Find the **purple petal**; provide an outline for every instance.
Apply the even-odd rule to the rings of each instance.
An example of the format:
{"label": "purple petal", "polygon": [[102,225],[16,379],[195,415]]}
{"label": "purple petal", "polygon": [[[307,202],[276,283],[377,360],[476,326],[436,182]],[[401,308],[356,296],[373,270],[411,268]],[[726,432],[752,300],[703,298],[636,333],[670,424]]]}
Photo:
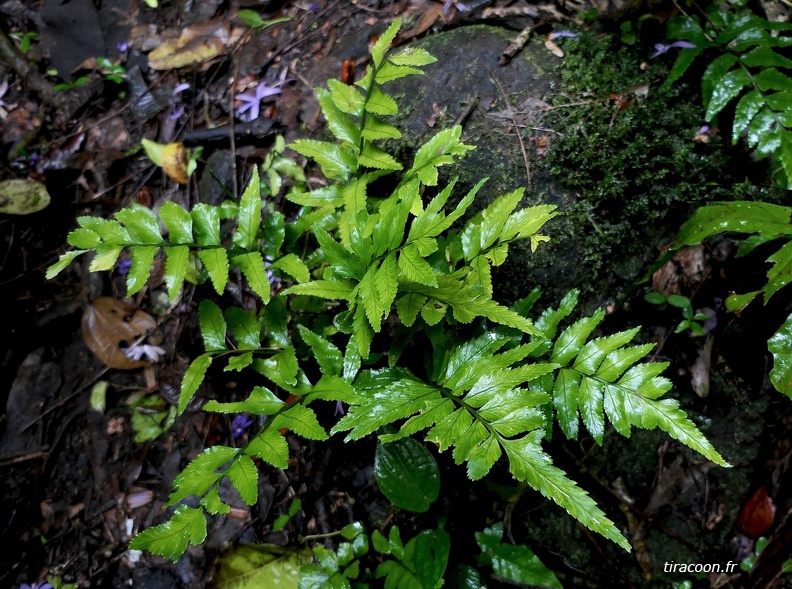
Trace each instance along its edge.
{"label": "purple petal", "polygon": [[186,83],[182,83],[180,84],[179,84],[174,88],[172,92],[172,96],[175,96],[184,91],[189,89],[190,88],[190,84]]}
{"label": "purple petal", "polygon": [[256,86],[255,93],[255,98],[261,100],[270,96],[276,95],[281,93],[281,90],[279,88],[268,86],[265,82],[261,82]]}
{"label": "purple petal", "polygon": [[184,115],[185,111],[184,107],[180,107],[178,108],[173,110],[169,113],[168,117],[172,120],[176,120],[180,118]]}
{"label": "purple petal", "polygon": [[698,46],[691,42],[683,40],[677,40],[679,41],[672,42],[669,46],[670,49],[672,47],[677,48],[695,48]]}
{"label": "purple petal", "polygon": [[337,416],[341,415],[342,417],[345,413],[345,410],[342,402],[341,401],[337,401],[335,411],[335,415]]}
{"label": "purple petal", "polygon": [[572,38],[577,39],[579,38],[578,34],[571,31],[564,30],[554,32],[550,35],[552,39],[561,38]]}
{"label": "purple petal", "polygon": [[116,49],[121,53],[127,52],[130,46],[130,45],[128,41],[125,41],[121,42],[116,45]]}
{"label": "purple petal", "polygon": [[696,133],[697,135],[701,135],[705,134],[709,132],[711,128],[710,125],[706,124],[702,126],[701,126]]}
{"label": "purple petal", "polygon": [[655,53],[650,57],[653,58],[665,53],[670,49],[670,45],[662,44],[663,43],[658,43],[654,45],[655,51]]}

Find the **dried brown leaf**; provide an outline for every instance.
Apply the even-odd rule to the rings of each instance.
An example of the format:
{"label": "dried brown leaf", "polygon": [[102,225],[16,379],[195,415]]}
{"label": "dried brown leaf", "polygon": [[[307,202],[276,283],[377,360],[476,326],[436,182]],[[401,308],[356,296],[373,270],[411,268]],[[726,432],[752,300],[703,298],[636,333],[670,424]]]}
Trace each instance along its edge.
{"label": "dried brown leaf", "polygon": [[126,302],[108,297],[99,297],[87,306],[82,319],[82,333],[87,346],[102,362],[111,368],[122,370],[130,370],[146,366],[151,363],[141,360],[136,361],[128,357],[122,348],[129,348],[157,326],[156,321],[147,313]]}
{"label": "dried brown leaf", "polygon": [[149,62],[151,67],[156,70],[166,70],[179,68],[209,60],[220,55],[240,37],[241,31],[236,29],[232,30],[227,22],[214,22],[187,26],[176,39],[166,41],[161,45],[149,53]]}

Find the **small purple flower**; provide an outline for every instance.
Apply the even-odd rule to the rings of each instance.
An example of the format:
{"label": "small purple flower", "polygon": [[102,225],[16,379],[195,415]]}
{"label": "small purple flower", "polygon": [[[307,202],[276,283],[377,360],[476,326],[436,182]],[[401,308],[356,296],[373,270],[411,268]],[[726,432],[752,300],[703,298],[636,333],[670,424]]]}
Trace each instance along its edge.
{"label": "small purple flower", "polygon": [[669,51],[670,49],[675,48],[694,48],[698,47],[693,43],[688,41],[679,40],[668,44],[657,43],[654,47],[656,52],[650,58],[654,58]]}
{"label": "small purple flower", "polygon": [[281,283],[281,278],[275,275],[273,271],[269,269],[271,264],[274,260],[269,256],[265,256],[264,265],[266,270],[266,274],[272,288],[277,288]]}
{"label": "small purple flower", "polygon": [[696,135],[703,135],[709,133],[710,129],[711,129],[710,125],[706,124],[702,126],[701,126],[696,133]]}
{"label": "small purple flower", "polygon": [[346,412],[343,404],[341,401],[337,401],[335,409],[335,416],[343,416]]}
{"label": "small purple flower", "polygon": [[173,88],[169,101],[170,111],[168,115],[168,119],[175,120],[184,115],[185,111],[183,106],[178,105],[179,99],[179,95],[190,88],[190,84],[186,83],[181,83]]}
{"label": "small purple flower", "polygon": [[245,412],[240,414],[236,415],[231,425],[231,432],[234,439],[236,440],[240,438],[244,435],[246,430],[253,422],[249,415]]}
{"label": "small purple flower", "polygon": [[[274,86],[269,86],[262,80],[256,87],[252,94],[246,93],[236,95],[241,103],[237,110],[237,114],[243,121],[247,122],[255,120],[259,117],[260,111],[260,103],[264,99],[281,93],[281,89]],[[279,82],[278,85],[282,84],[284,82]]]}
{"label": "small purple flower", "polygon": [[137,345],[126,349],[122,348],[126,356],[133,360],[138,361],[145,358],[147,361],[157,363],[164,354],[165,356],[166,352],[162,347],[145,344],[139,344]]}
{"label": "small purple flower", "polygon": [[126,258],[118,261],[116,265],[116,269],[120,275],[124,275],[128,274],[131,268],[132,262],[131,258]]}
{"label": "small purple flower", "polygon": [[120,42],[116,45],[116,49],[121,53],[128,51],[130,47],[130,43],[127,41],[122,41],[124,42]]}
{"label": "small purple flower", "polygon": [[549,35],[550,40],[561,38],[567,38],[580,39],[577,33],[567,30],[562,30],[560,31],[555,31]]}
{"label": "small purple flower", "polygon": [[53,589],[53,585],[50,583],[45,581],[43,582],[38,582],[31,585],[25,583],[21,584],[19,589]]}

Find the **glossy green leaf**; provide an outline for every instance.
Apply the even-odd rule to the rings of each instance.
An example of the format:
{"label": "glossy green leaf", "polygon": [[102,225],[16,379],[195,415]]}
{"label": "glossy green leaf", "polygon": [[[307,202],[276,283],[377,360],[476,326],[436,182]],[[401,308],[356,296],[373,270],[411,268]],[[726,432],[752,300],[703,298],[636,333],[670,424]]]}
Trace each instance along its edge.
{"label": "glossy green leaf", "polygon": [[202,337],[204,341],[204,347],[207,352],[227,350],[225,341],[226,337],[227,325],[222,312],[218,306],[210,300],[202,300],[199,306],[199,320]]}
{"label": "glossy green leaf", "polygon": [[304,262],[295,254],[286,254],[286,255],[273,262],[270,266],[271,269],[280,269],[292,276],[296,281],[304,283],[310,281],[310,273]]}
{"label": "glossy green leaf", "polygon": [[193,222],[190,213],[186,210],[172,201],[168,201],[161,206],[159,212],[160,216],[168,231],[168,242],[175,244],[189,244],[193,243]]}
{"label": "glossy green leaf", "polygon": [[365,102],[365,98],[353,85],[348,85],[336,79],[330,79],[327,83],[330,90],[330,95],[335,106],[343,113],[356,115],[360,116]]}
{"label": "glossy green leaf", "polygon": [[136,244],[147,245],[157,245],[163,243],[158,217],[149,209],[140,205],[133,203],[130,207],[119,211],[115,215],[116,219],[123,223],[130,237]]}
{"label": "glossy green leaf", "polygon": [[202,543],[206,537],[207,530],[206,519],[202,509],[196,509],[181,505],[169,520],[155,527],[147,529],[134,537],[130,543],[130,549],[137,550],[146,550],[176,562],[187,549],[188,544],[197,545]]}
{"label": "glossy green leaf", "polygon": [[276,416],[273,420],[271,427],[275,429],[286,428],[307,439],[318,440],[326,440],[328,436],[324,429],[319,423],[314,412],[310,408],[297,404]]}
{"label": "glossy green leaf", "polygon": [[773,367],[770,373],[770,378],[773,385],[778,391],[792,398],[792,316],[790,316],[768,342],[768,348],[773,356]]}
{"label": "glossy green leaf", "polygon": [[406,438],[394,442],[378,445],[375,457],[374,472],[379,488],[387,498],[397,506],[411,511],[424,512],[437,499],[440,487],[439,468],[432,454],[419,442],[411,438]]}
{"label": "glossy green leaf", "polygon": [[150,275],[151,270],[151,266],[159,249],[159,246],[132,246],[130,250],[132,262],[127,278],[127,296],[130,297],[140,291],[146,284]]}
{"label": "glossy green leaf", "polygon": [[316,280],[293,286],[285,291],[286,294],[296,294],[309,295],[332,300],[342,300],[351,298],[356,288],[354,284],[348,281],[334,280]]}
{"label": "glossy green leaf", "polygon": [[480,563],[491,566],[495,575],[501,578],[510,580],[520,584],[541,587],[549,587],[562,589],[562,585],[552,571],[546,567],[534,553],[525,545],[502,544],[503,524],[498,523],[480,532],[476,532],[475,536],[482,553],[477,559]]}
{"label": "glossy green leaf", "polygon": [[270,301],[271,293],[271,287],[264,263],[261,253],[257,251],[239,255],[232,258],[231,261],[235,266],[239,267],[250,286],[251,290],[259,296],[265,304]]}
{"label": "glossy green leaf", "polygon": [[203,203],[200,203],[194,207],[190,213],[193,221],[193,230],[195,237],[195,241],[202,246],[220,246],[220,235],[219,231],[220,221],[220,216],[217,208]]}
{"label": "glossy green leaf", "polygon": [[742,89],[752,83],[751,77],[745,69],[736,69],[731,71],[717,81],[714,86],[711,98],[706,104],[705,121],[712,121],[717,114],[734,98],[742,91]]}
{"label": "glossy green leaf", "polygon": [[227,251],[223,248],[213,248],[211,249],[203,249],[198,252],[199,257],[203,263],[208,273],[215,291],[219,294],[222,294],[228,282],[229,265]]}
{"label": "glossy green leaf", "polygon": [[262,202],[260,190],[260,182],[258,166],[254,166],[251,177],[240,199],[237,220],[237,229],[234,235],[233,240],[234,244],[244,249],[250,249],[254,242],[261,223],[261,212]]}
{"label": "glossy green leaf", "polygon": [[276,589],[297,589],[300,578],[300,568],[312,561],[312,553],[309,547],[293,548],[284,548],[269,544],[242,544],[225,550],[214,564],[212,572],[212,585],[217,589],[255,589],[259,588]]}
{"label": "glossy green leaf", "polygon": [[248,456],[244,455],[239,455],[224,472],[223,474],[229,478],[232,484],[246,505],[254,505],[258,497],[258,470],[252,459]]}
{"label": "glossy green leaf", "polygon": [[207,353],[199,356],[193,360],[186,371],[182,380],[179,398],[178,413],[182,415],[188,403],[197,391],[204,379],[207,371],[212,362],[212,358],[211,354]]}
{"label": "glossy green leaf", "polygon": [[237,307],[230,307],[225,311],[225,315],[228,325],[238,349],[256,349],[261,347],[261,323],[257,316],[255,311],[245,311]]}
{"label": "glossy green leaf", "polygon": [[298,325],[299,332],[304,341],[310,346],[314,357],[319,365],[322,374],[327,375],[341,375],[343,368],[343,359],[339,348],[323,337],[316,334],[302,325]]}
{"label": "glossy green leaf", "polygon": [[450,553],[451,543],[448,533],[443,528],[435,530],[425,530],[419,533],[414,539],[414,549],[413,564],[416,574],[424,588],[434,588],[442,579],[446,569]]}
{"label": "glossy green leaf", "polygon": [[[86,250],[78,250],[65,253],[60,256],[58,261],[51,265],[46,272],[46,279],[50,280],[56,276],[72,263],[72,261],[82,254],[86,253]],[[117,252],[120,253],[120,248]]]}
{"label": "glossy green leaf", "polygon": [[383,61],[385,55],[396,36],[397,35],[401,25],[401,20],[397,18],[378,39],[371,50],[371,55],[375,68],[379,68]]}
{"label": "glossy green leaf", "polygon": [[327,121],[327,127],[339,141],[345,142],[353,146],[357,146],[360,139],[361,132],[357,125],[336,105],[332,98],[331,93],[323,89],[317,89],[317,97],[323,113]]}

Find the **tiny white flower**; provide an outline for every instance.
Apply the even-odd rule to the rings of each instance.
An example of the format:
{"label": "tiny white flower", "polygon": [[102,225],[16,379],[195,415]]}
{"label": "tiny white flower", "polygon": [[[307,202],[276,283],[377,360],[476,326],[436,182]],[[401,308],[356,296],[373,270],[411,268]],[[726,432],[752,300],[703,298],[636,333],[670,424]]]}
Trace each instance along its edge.
{"label": "tiny white flower", "polygon": [[153,362],[158,362],[162,356],[164,356],[166,352],[163,348],[157,346],[142,344],[137,345],[123,351],[132,360],[138,361],[144,358],[148,361]]}

